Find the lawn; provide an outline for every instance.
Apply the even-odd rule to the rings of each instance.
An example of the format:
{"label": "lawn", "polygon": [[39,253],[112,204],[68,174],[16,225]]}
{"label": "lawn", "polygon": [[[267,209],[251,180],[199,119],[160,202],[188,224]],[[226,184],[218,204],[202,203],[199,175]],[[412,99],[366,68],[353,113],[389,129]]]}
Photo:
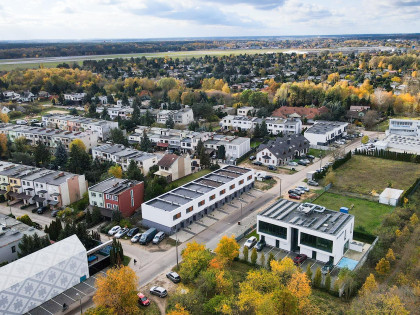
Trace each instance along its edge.
{"label": "lawn", "polygon": [[404,190],[410,187],[420,175],[420,168],[418,164],[407,162],[395,161],[363,156],[353,156],[349,161],[335,171],[335,180],[333,186],[335,190],[351,192],[369,196],[373,190],[380,194],[385,188],[390,187]]}
{"label": "lawn", "polygon": [[211,172],[211,170],[209,169],[204,169],[197,172],[179,179],[171,183],[177,185],[178,187],[183,185],[194,180]]}
{"label": "lawn", "polygon": [[381,223],[384,215],[392,211],[393,207],[381,204],[377,202],[335,194],[326,192],[312,202],[321,205],[331,210],[339,211],[340,207],[347,207],[350,209],[349,213],[355,215],[355,231],[361,231],[359,227],[363,227],[366,232],[374,234],[376,229]]}
{"label": "lawn", "polygon": [[251,148],[254,148],[259,146],[262,142],[263,141],[251,141],[251,145],[250,143]]}
{"label": "lawn", "polygon": [[321,156],[326,156],[329,152],[325,150],[310,148],[308,152],[309,155],[314,155],[312,156],[319,157],[321,153],[323,155]]}

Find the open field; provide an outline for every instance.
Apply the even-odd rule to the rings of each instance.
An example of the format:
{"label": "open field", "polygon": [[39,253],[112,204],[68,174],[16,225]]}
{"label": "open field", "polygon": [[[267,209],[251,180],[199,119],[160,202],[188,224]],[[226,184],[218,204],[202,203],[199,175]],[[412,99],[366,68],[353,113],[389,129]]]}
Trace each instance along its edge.
{"label": "open field", "polygon": [[333,193],[325,192],[312,203],[324,206],[328,209],[339,211],[340,207],[347,207],[350,209],[349,213],[355,215],[355,231],[361,231],[359,227],[363,227],[366,232],[374,234],[377,227],[381,224],[384,215],[392,211],[393,207],[375,202],[357,198],[349,197]]}
{"label": "open field", "polygon": [[207,55],[214,56],[236,55],[245,54],[255,54],[274,53],[291,51],[286,49],[239,49],[237,50],[213,50],[191,51],[169,52],[146,53],[128,54],[117,54],[86,56],[58,57],[51,57],[41,58],[38,60],[34,58],[28,59],[10,59],[0,60],[0,71],[8,71],[19,68],[21,69],[32,68],[38,68],[41,64],[45,67],[49,68],[54,67],[61,63],[76,63],[81,65],[84,60],[95,60],[121,58],[132,58],[143,57],[150,58],[169,57],[183,59],[195,57],[202,57]]}
{"label": "open field", "polygon": [[211,172],[211,170],[209,169],[204,169],[197,172],[184,177],[177,180],[171,183],[172,184],[176,184],[178,187],[183,185],[198,178],[207,174]]}
{"label": "open field", "polygon": [[385,188],[390,187],[404,190],[410,187],[420,175],[420,168],[418,164],[407,162],[395,161],[363,156],[353,156],[349,161],[335,171],[335,181],[333,185],[335,190],[351,192],[369,196],[373,190],[380,194]]}

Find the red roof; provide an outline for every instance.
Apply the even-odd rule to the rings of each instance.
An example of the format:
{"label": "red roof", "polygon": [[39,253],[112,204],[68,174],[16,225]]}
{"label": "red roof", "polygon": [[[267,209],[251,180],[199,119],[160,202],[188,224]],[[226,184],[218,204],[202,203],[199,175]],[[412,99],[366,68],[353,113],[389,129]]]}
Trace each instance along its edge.
{"label": "red roof", "polygon": [[296,113],[302,117],[303,118],[309,119],[313,119],[317,116],[324,113],[328,112],[328,109],[324,106],[323,106],[319,108],[313,107],[292,107],[284,106],[275,110],[272,114],[272,116],[277,117],[286,118],[290,115],[294,113]]}
{"label": "red roof", "polygon": [[169,168],[179,157],[178,155],[174,154],[165,154],[162,159],[157,163],[158,166],[165,167]]}
{"label": "red roof", "polygon": [[158,142],[157,145],[159,147],[165,147],[165,148],[169,146],[169,144],[167,143],[162,143]]}

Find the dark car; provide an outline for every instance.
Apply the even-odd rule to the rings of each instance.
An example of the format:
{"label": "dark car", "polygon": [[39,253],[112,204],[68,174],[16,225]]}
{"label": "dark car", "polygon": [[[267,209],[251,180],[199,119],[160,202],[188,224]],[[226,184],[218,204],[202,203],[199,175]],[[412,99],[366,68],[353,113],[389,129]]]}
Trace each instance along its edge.
{"label": "dark car", "polygon": [[333,270],[333,266],[334,267],[332,262],[328,262],[322,267],[321,271],[323,275],[324,273],[324,275],[329,273]]}
{"label": "dark car", "polygon": [[273,170],[273,171],[277,170],[277,167],[272,165],[269,165],[268,168],[268,170]]}
{"label": "dark car", "polygon": [[137,227],[133,227],[135,228],[130,229],[128,233],[127,232],[127,236],[131,238],[132,237],[138,233],[139,232],[139,228]]}
{"label": "dark car", "polygon": [[30,211],[32,211],[32,213],[36,213],[38,209],[39,208],[34,208]]}
{"label": "dark car", "polygon": [[298,254],[293,260],[293,261],[296,265],[300,265],[308,258],[307,255],[303,254]]}
{"label": "dark car", "polygon": [[306,166],[310,163],[308,163],[304,160],[299,160],[298,163],[300,165]]}
{"label": "dark car", "polygon": [[266,243],[264,240],[259,240],[261,241],[258,241],[256,245],[255,246],[255,247],[258,252],[262,250],[265,247]]}
{"label": "dark car", "polygon": [[39,230],[42,230],[43,229],[41,225],[38,223],[34,222],[33,221],[32,226]]}
{"label": "dark car", "polygon": [[269,175],[267,175],[263,177],[265,178],[263,179],[267,180],[271,180],[273,177]]}
{"label": "dark car", "polygon": [[250,160],[252,161],[256,159],[256,157],[252,155],[249,157],[249,161]]}
{"label": "dark car", "polygon": [[138,303],[144,306],[146,306],[150,305],[150,301],[143,293],[139,293],[137,294],[138,298]]}
{"label": "dark car", "polygon": [[155,286],[154,286],[150,289],[150,293],[153,295],[159,296],[159,297],[163,298],[167,296],[168,294],[167,295],[167,290],[161,287]]}
{"label": "dark car", "polygon": [[166,274],[166,277],[174,283],[179,283],[181,281],[181,277],[175,272],[170,272]]}
{"label": "dark car", "polygon": [[59,211],[60,210],[54,210],[51,212],[51,216],[53,217],[56,217]]}
{"label": "dark car", "polygon": [[300,200],[302,198],[298,195],[294,194],[289,194],[289,198],[292,199]]}
{"label": "dark car", "polygon": [[313,159],[312,160],[316,158],[312,155],[307,155],[308,160],[309,159]]}
{"label": "dark car", "polygon": [[258,166],[262,166],[262,162],[259,161],[255,161],[251,164]]}
{"label": "dark car", "polygon": [[41,214],[45,213],[48,209],[48,207],[46,206],[41,206],[43,207],[39,207],[37,210],[37,213],[40,214]]}
{"label": "dark car", "polygon": [[287,192],[290,194],[294,194],[300,196],[304,193],[303,192],[299,190],[295,189],[292,189]]}

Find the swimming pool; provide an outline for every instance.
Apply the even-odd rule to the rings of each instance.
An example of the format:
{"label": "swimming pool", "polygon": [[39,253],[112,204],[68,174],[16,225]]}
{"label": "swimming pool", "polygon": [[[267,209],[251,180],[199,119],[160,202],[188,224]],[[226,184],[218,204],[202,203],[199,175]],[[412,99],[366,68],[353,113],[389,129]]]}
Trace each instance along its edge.
{"label": "swimming pool", "polygon": [[343,257],[339,262],[337,265],[337,267],[342,268],[346,267],[350,270],[354,270],[354,269],[358,263],[358,261],[345,257]]}

